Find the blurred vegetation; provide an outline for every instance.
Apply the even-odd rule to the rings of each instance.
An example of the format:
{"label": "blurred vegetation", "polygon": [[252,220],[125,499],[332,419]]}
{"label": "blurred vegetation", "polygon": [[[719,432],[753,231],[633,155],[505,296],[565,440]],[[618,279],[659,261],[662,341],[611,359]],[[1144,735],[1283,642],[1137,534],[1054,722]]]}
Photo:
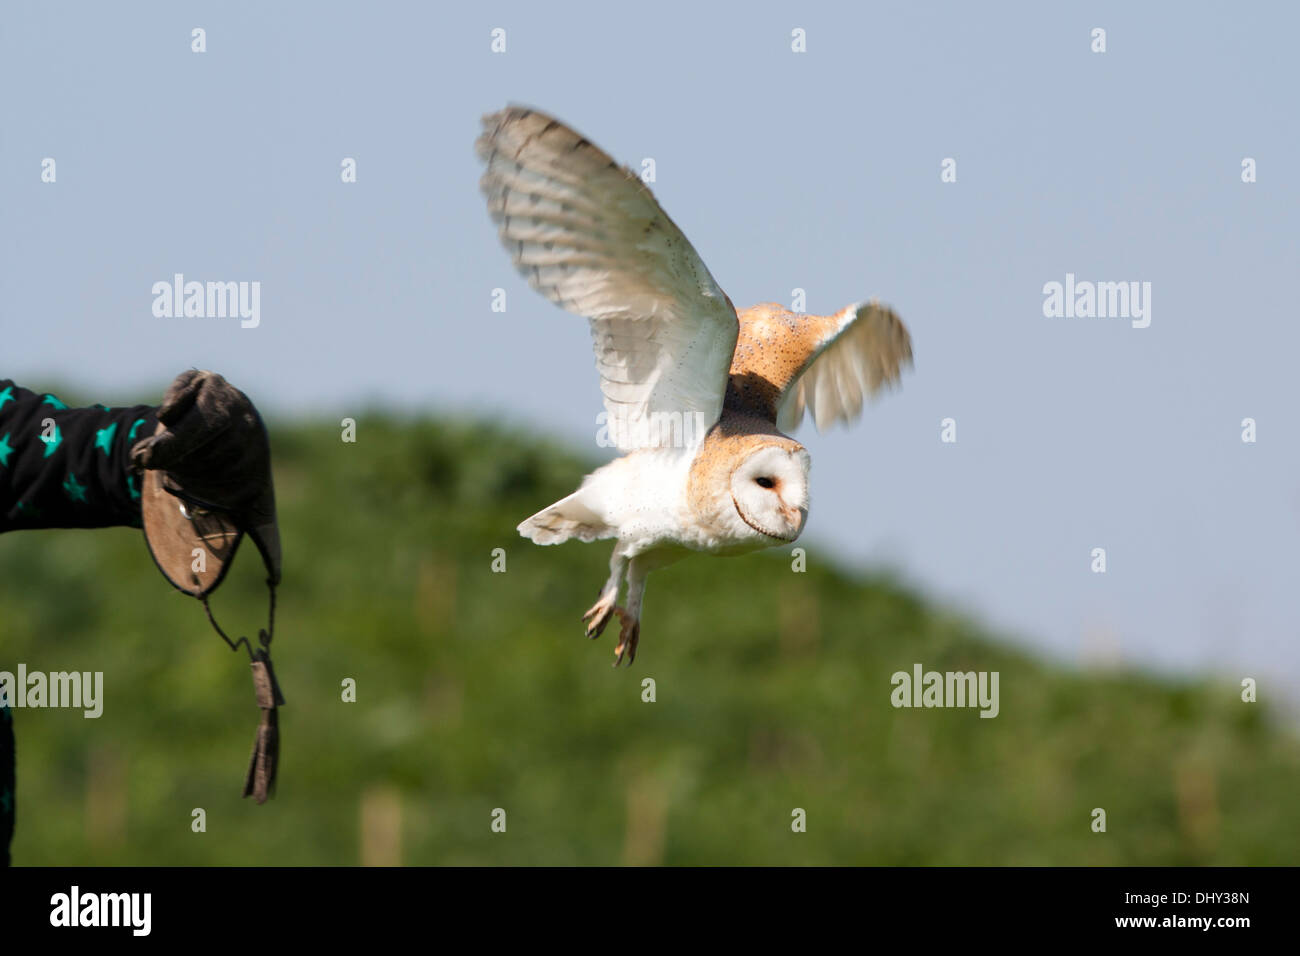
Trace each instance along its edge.
{"label": "blurred vegetation", "polygon": [[[584,640],[579,619],[606,576],[609,544],[538,548],[516,536],[517,522],[572,490],[590,464],[531,435],[479,424],[368,415],[359,419],[357,444],[344,444],[335,425],[278,425],[273,440],[286,565],[273,655],[288,704],[281,714],[283,752],[278,796],[261,808],[239,796],[257,716],[246,656],[232,654],[208,627],[199,603],[172,590],[153,566],[137,530],[22,532],[0,536],[0,669],[104,671],[104,716],[92,721],[71,710],[16,710],[19,821],[13,856],[17,864],[1243,864],[1300,862],[1300,749],[1264,704],[1243,704],[1230,682],[1162,682],[1134,672],[1072,672],[1010,648],[886,579],[846,575],[814,548],[805,574],[792,574],[789,548],[733,559],[693,557],[650,578],[640,654],[632,670],[611,670],[616,624],[595,644]],[[972,709],[894,710],[889,676],[917,662],[932,670],[1000,670],[1001,715],[989,721]],[[248,541],[213,607],[228,632],[254,633],[266,611],[261,565]],[[1092,808],[1106,809],[1108,833],[1091,832]],[[790,831],[794,807],[807,810],[807,833]],[[657,702],[642,703],[642,678],[657,681]],[[507,833],[491,832],[493,809],[507,811]],[[206,833],[191,832],[191,810],[206,810]],[[343,679],[356,679],[357,702],[341,702]],[[506,549],[507,573],[492,573],[494,548]]]}

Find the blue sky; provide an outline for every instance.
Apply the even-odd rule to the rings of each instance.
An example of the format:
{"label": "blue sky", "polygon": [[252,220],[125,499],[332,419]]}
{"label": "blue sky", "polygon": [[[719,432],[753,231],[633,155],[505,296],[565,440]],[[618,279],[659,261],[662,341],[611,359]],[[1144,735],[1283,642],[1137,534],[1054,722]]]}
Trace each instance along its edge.
{"label": "blue sky", "polygon": [[[458,10],[445,5],[167,4],[11,4],[0,32],[0,79],[7,94],[0,140],[0,374],[32,386],[71,381],[108,403],[157,398],[174,373],[192,365],[220,370],[274,415],[345,415],[372,405],[491,414],[542,428],[594,454],[599,395],[585,323],[549,305],[512,272],[483,207],[472,145],[480,115],[513,100],[557,114],[625,163],[655,158],[655,192],[739,307],[806,290],[808,311],[825,313],[871,295],[893,304],[912,330],[916,368],[850,431],[798,433],[814,456],[809,555],[897,569],[907,581],[1027,643],[1069,660],[1136,662],[1169,669],[1215,668],[1296,695],[1300,682],[1295,543],[1300,529],[1295,275],[1300,252],[1295,8],[1156,4],[656,4],[646,7],[513,3]],[[151,286],[180,272],[192,279],[261,282],[261,324],[153,316]],[[1082,280],[1151,282],[1151,325],[1138,330],[1122,319],[1044,318],[1042,287],[1070,272]],[[1107,548],[1107,574],[1090,572],[1092,548]],[[342,158],[357,159],[358,182],[340,182]],[[206,29],[207,53],[191,53],[191,28]],[[489,51],[492,28],[506,29],[507,53]],[[957,443],[940,442],[940,421],[957,420]],[[56,159],[57,183],[40,182],[43,158]],[[1241,182],[1242,158],[1256,160],[1258,182]],[[807,31],[807,53],[790,51],[792,29]],[[957,182],[939,181],[944,158],[957,160]],[[489,310],[495,287],[507,289],[508,311]],[[1244,417],[1257,420],[1258,441],[1240,441]],[[1091,52],[1093,28],[1106,29],[1106,53]]]}

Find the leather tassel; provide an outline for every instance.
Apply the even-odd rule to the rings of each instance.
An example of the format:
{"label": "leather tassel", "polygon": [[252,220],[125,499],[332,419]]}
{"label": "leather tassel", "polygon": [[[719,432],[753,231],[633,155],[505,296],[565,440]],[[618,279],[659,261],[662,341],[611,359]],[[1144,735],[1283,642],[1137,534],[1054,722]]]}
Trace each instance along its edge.
{"label": "leather tassel", "polygon": [[243,792],[244,797],[252,795],[258,804],[264,803],[273,791],[277,771],[279,739],[277,712],[273,709],[264,712],[256,734],[253,750]]}
{"label": "leather tassel", "polygon": [[258,805],[264,803],[274,790],[279,756],[278,707],[284,705],[284,700],[275,677],[267,651],[263,649],[257,652],[256,659],[251,663],[256,699],[262,714],[256,735],[244,786],[243,796],[253,796]]}

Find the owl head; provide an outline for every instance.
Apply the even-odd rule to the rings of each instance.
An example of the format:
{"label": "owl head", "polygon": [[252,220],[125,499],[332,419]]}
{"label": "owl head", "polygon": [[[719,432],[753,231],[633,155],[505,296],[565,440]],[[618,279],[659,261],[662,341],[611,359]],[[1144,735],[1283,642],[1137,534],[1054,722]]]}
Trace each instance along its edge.
{"label": "owl head", "polygon": [[809,505],[808,477],[811,457],[798,442],[787,440],[763,444],[743,457],[732,472],[730,482],[731,498],[738,516],[751,529],[769,539],[793,542],[802,531],[807,518]]}

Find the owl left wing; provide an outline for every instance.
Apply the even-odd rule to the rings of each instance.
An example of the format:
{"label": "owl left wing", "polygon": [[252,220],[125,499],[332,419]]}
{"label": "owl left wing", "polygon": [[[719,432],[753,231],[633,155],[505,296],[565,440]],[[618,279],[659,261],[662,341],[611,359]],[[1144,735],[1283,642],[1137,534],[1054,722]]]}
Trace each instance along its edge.
{"label": "owl left wing", "polygon": [[486,168],[480,184],[504,246],[531,286],[562,308],[588,318],[610,434],[621,451],[679,442],[687,429],[700,435],[719,418],[738,331],[737,313],[696,252],[638,176],[570,128],[539,111],[513,106],[485,118],[476,149]]}
{"label": "owl left wing", "polygon": [[898,382],[904,364],[911,365],[912,353],[909,332],[893,310],[874,301],[869,303],[856,303],[831,316],[805,316],[798,329],[808,352],[786,383],[777,383],[780,389],[776,404],[776,423],[783,432],[791,432],[799,425],[807,408],[820,432],[838,422],[849,423],[858,417],[865,399],[871,397],[883,387]]}

